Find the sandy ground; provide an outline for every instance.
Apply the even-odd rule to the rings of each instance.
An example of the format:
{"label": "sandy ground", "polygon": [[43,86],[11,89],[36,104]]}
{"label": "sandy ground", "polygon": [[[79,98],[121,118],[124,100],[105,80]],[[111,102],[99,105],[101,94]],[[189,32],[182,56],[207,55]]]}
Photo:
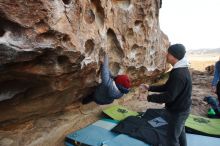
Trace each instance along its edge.
{"label": "sandy ground", "polygon": [[[123,105],[132,110],[142,112],[149,108],[160,108],[164,106],[160,104],[150,103],[146,101],[141,101],[137,100],[138,88],[134,88],[130,93],[120,100],[116,100],[113,104],[101,106],[94,103],[91,103],[87,105],[81,105],[80,102],[75,103],[69,106],[63,111],[59,113],[45,117],[19,124],[13,125],[8,126],[0,129],[0,146],[64,146],[64,139],[67,134],[84,127],[89,124],[96,121],[102,117],[101,111],[106,108],[115,104],[119,104]],[[214,63],[218,58],[206,56],[188,56],[191,63],[191,67],[193,86],[192,98],[193,100],[191,113],[197,115],[201,115],[206,116],[207,110],[209,106],[204,102],[203,103],[203,98],[208,95],[213,95],[210,88],[211,84],[210,83],[213,77],[213,76],[205,72],[205,67]]]}
{"label": "sandy ground", "polygon": [[205,67],[210,66],[208,65],[213,65],[219,58],[220,54],[204,54],[200,55],[188,55],[188,59],[191,65],[191,69],[192,68],[199,71],[205,71]]}

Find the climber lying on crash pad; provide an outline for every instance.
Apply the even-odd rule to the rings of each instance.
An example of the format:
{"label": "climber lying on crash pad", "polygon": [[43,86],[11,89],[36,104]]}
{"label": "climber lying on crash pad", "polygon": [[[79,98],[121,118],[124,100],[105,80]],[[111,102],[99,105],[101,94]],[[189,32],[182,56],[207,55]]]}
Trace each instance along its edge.
{"label": "climber lying on crash pad", "polygon": [[116,77],[112,76],[111,72],[109,70],[109,63],[108,56],[105,52],[104,58],[104,62],[101,67],[101,77],[102,81],[100,85],[98,85],[94,92],[90,95],[83,99],[82,104],[86,104],[91,102],[94,101],[98,104],[102,104],[101,105],[105,104],[109,104],[113,102],[115,100],[113,99],[118,99],[122,97],[123,95],[128,93],[131,86],[131,83],[127,75],[117,75]]}

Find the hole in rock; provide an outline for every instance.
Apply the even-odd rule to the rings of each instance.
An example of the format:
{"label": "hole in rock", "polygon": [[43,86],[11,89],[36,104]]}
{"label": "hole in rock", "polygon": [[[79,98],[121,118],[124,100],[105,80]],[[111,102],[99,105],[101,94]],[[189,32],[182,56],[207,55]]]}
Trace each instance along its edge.
{"label": "hole in rock", "polygon": [[85,52],[87,55],[91,55],[92,51],[93,52],[95,44],[93,40],[91,39],[90,39],[86,41],[85,44]]}
{"label": "hole in rock", "polygon": [[64,35],[62,39],[64,42],[69,41],[70,41],[70,37],[68,35],[65,35],[65,37]]}
{"label": "hole in rock", "polygon": [[63,0],[63,3],[67,5],[71,3],[71,0]]}
{"label": "hole in rock", "polygon": [[110,53],[118,59],[119,59],[118,61],[122,59],[124,57],[124,53],[120,45],[120,43],[117,38],[116,35],[112,29],[108,29],[107,34],[107,47],[109,51],[111,51]]}
{"label": "hole in rock", "polygon": [[6,31],[2,28],[0,28],[0,37],[4,36],[5,32]]}
{"label": "hole in rock", "polygon": [[135,22],[135,26],[141,25],[143,22],[139,20],[136,20]]}
{"label": "hole in rock", "polygon": [[104,25],[104,21],[105,15],[103,7],[101,5],[101,1],[99,0],[91,0],[93,7],[95,7],[96,12],[95,13],[96,19],[95,19],[97,24],[101,27]]}
{"label": "hole in rock", "polygon": [[0,37],[4,36],[7,31],[9,31],[13,33],[13,35],[11,35],[11,38],[15,38],[13,37],[17,38],[17,39],[21,37],[22,33],[25,28],[24,28],[18,24],[16,23],[1,17],[1,12],[0,15]]}
{"label": "hole in rock", "polygon": [[58,56],[57,60],[59,64],[64,64],[68,62],[69,60],[70,59],[66,56],[62,55],[60,56]]}
{"label": "hole in rock", "polygon": [[84,17],[85,21],[89,24],[93,23],[95,19],[95,15],[93,11],[90,9],[88,10],[86,10],[85,13]]}
{"label": "hole in rock", "polygon": [[146,53],[146,48],[142,46],[138,46],[137,44],[134,44],[131,50],[131,56],[130,54],[131,59],[134,59],[136,61],[133,61],[139,64],[143,63],[145,59],[145,57],[144,57]]}

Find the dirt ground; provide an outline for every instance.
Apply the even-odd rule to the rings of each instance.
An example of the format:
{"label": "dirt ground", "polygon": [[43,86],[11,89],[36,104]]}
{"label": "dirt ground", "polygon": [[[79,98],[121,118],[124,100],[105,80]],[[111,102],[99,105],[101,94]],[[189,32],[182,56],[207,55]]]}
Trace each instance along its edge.
{"label": "dirt ground", "polygon": [[[0,129],[0,146],[64,146],[64,140],[66,135],[74,131],[84,127],[89,124],[96,121],[102,117],[101,111],[106,108],[114,104],[118,104],[123,105],[132,110],[142,112],[149,108],[160,108],[164,106],[160,104],[150,103],[146,101],[141,101],[137,100],[138,88],[134,88],[131,92],[120,100],[116,100],[113,104],[101,106],[94,103],[91,103],[87,105],[83,105],[79,102],[73,104],[69,106],[63,111],[59,113],[45,117],[19,124],[13,125],[8,126]],[[215,95],[211,91],[211,81],[213,76],[208,74],[205,70],[206,66],[214,64],[218,57],[195,56],[191,56],[189,59],[191,64],[191,68],[193,85],[192,100],[193,100],[191,113],[197,115],[201,115],[206,116],[208,107],[209,107],[203,100],[204,97],[208,95]]]}
{"label": "dirt ground", "polygon": [[204,97],[209,95],[216,96],[216,95],[211,92],[211,82],[213,78],[213,75],[208,74],[208,72],[204,69],[208,66],[216,64],[215,63],[219,58],[219,54],[202,54],[198,55],[189,55],[188,58],[189,61],[191,66],[190,65],[192,72],[192,79],[193,85],[192,98],[193,102],[192,105],[192,109],[191,113],[195,114],[196,115],[201,115],[206,116],[207,112],[207,111],[209,107],[203,100]]}

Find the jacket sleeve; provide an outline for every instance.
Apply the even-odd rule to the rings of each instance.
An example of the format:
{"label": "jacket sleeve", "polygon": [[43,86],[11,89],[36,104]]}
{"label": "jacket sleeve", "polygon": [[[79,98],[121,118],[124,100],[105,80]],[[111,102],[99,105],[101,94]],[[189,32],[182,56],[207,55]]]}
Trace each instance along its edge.
{"label": "jacket sleeve", "polygon": [[104,63],[102,64],[101,73],[102,84],[107,85],[108,82],[110,78],[109,63],[108,57],[106,54],[104,58]]}
{"label": "jacket sleeve", "polygon": [[113,95],[114,100],[115,99],[118,99],[122,97],[124,94],[120,92],[115,92],[117,93]]}
{"label": "jacket sleeve", "polygon": [[167,88],[166,82],[165,84],[157,86],[151,86],[149,87],[149,91],[154,92],[164,92],[168,89]]}
{"label": "jacket sleeve", "polygon": [[[214,77],[212,81],[212,86],[216,86],[220,75],[219,75],[219,68],[217,67],[219,65],[217,64],[218,62],[215,64],[215,69],[214,69]],[[219,64],[220,64],[220,61]],[[220,66],[220,65],[219,66]]]}
{"label": "jacket sleeve", "polygon": [[148,96],[148,100],[149,102],[162,103],[168,103],[173,101],[179,94],[183,91],[184,86],[184,82],[180,77],[176,77],[172,79],[171,79],[167,85],[167,91],[164,92],[160,94],[156,94],[150,95]]}

